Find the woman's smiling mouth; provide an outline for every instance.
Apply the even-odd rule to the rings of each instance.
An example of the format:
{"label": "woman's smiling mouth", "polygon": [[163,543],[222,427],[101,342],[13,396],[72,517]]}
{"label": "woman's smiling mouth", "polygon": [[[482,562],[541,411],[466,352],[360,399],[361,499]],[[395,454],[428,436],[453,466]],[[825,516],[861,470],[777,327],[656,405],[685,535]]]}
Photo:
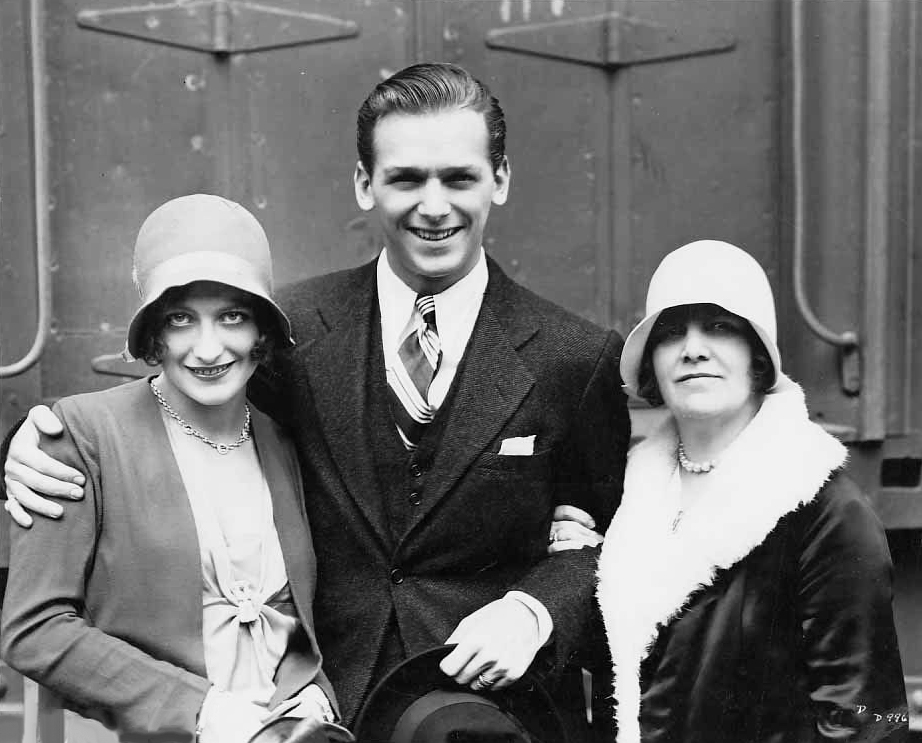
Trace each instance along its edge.
{"label": "woman's smiling mouth", "polygon": [[231,362],[221,365],[209,367],[186,367],[194,376],[204,379],[212,379],[222,375],[231,367],[234,362]]}

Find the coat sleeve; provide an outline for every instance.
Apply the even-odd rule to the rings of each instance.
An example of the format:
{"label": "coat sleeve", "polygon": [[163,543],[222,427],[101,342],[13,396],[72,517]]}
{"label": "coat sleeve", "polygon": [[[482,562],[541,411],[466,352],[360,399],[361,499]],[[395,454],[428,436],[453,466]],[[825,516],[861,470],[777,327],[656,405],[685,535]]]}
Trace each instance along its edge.
{"label": "coat sleeve", "polygon": [[[630,434],[630,421],[618,369],[622,341],[619,335],[611,331],[584,388],[563,445],[554,463],[555,505],[574,504],[593,515],[598,531],[604,533],[620,501]],[[555,665],[560,666],[568,662],[591,634],[598,550],[585,548],[551,555],[539,562],[515,588],[530,594],[543,603],[552,617]]]}
{"label": "coat sleeve", "polygon": [[892,565],[885,534],[881,524],[856,486],[841,474],[817,496],[818,513],[805,532],[799,567],[798,602],[803,641],[803,657],[809,694],[816,722],[816,740],[841,740],[855,735],[863,741],[902,740],[908,733],[907,702],[892,610]]}
{"label": "coat sleeve", "polygon": [[28,531],[11,524],[11,549],[9,579],[3,604],[0,650],[9,665],[64,698],[69,708],[119,730],[129,740],[136,735],[159,734],[152,738],[176,741],[193,740],[197,715],[210,684],[208,680],[181,668],[156,659],[136,647],[93,626],[86,615],[85,582],[93,568],[94,553],[100,531],[102,506],[99,469],[90,443],[77,434],[59,406],[54,409],[65,425],[65,435],[58,441],[42,443],[46,452],[88,474],[84,500],[69,504],[60,520],[38,519]]}

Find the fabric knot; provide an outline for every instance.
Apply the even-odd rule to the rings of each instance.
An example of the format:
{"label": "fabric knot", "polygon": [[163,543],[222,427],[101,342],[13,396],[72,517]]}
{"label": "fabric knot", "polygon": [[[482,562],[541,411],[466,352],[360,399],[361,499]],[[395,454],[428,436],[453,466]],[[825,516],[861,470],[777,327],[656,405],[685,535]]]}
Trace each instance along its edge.
{"label": "fabric knot", "polygon": [[248,581],[238,580],[232,584],[230,592],[232,598],[237,607],[237,617],[241,624],[251,624],[257,621],[260,615],[261,604],[258,605],[253,596],[251,587]]}

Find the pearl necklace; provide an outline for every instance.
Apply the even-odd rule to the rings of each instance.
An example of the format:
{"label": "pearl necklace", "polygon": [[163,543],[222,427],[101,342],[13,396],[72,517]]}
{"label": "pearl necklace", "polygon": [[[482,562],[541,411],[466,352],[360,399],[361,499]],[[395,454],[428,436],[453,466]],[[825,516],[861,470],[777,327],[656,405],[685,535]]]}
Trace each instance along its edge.
{"label": "pearl necklace", "polygon": [[695,462],[688,459],[685,453],[683,442],[679,442],[678,447],[678,462],[684,471],[694,474],[706,474],[715,468],[718,464],[716,460],[707,460],[703,462]]}
{"label": "pearl necklace", "polygon": [[153,378],[148,382],[156,399],[170,417],[180,424],[184,433],[195,437],[216,450],[220,454],[225,455],[240,446],[250,438],[251,415],[249,407],[245,403],[245,421],[242,429],[236,441],[230,444],[217,443],[196,429],[182,418],[165,400],[160,389],[156,385]]}

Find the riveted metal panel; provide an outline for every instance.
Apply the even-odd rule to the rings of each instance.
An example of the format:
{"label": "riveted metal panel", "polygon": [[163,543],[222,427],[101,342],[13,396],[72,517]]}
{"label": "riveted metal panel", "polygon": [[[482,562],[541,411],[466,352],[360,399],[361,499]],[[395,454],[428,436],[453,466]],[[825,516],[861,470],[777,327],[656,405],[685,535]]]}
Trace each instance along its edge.
{"label": "riveted metal panel", "polygon": [[[92,373],[89,360],[100,353],[116,351],[137,298],[130,281],[132,241],[145,215],[161,202],[179,194],[199,191],[219,193],[243,202],[263,220],[274,249],[277,277],[286,281],[356,264],[372,255],[378,246],[352,196],[351,174],[354,162],[354,115],[363,94],[378,80],[406,63],[411,13],[399,2],[272,0],[277,11],[335,18],[358,30],[358,36],[231,55],[218,55],[82,28],[74,21],[90,0],[49,0],[47,25],[52,202],[52,244],[55,267],[53,339],[44,357],[44,395],[51,398],[120,381]],[[123,0],[93,0],[92,9],[104,12],[125,7]]]}
{"label": "riveted metal panel", "polygon": [[710,28],[723,29],[737,40],[731,51],[631,67],[622,105],[630,108],[629,174],[631,195],[624,231],[630,235],[630,255],[621,257],[625,277],[618,288],[629,295],[632,318],[642,315],[646,285],[659,260],[671,249],[700,238],[724,239],[748,250],[764,265],[777,291],[779,186],[778,167],[780,152],[779,2],[718,2],[674,3],[634,3],[629,6],[638,15],[679,32],[701,34]]}
{"label": "riveted metal panel", "polygon": [[442,25],[436,41],[442,58],[461,64],[490,84],[503,106],[507,120],[507,150],[513,170],[509,203],[492,211],[484,246],[499,258],[516,278],[538,292],[594,320],[604,323],[610,321],[606,266],[609,241],[599,239],[609,209],[606,181],[599,177],[610,149],[608,139],[607,72],[590,66],[489,48],[486,43],[489,33],[535,23],[566,22],[595,15],[608,9],[608,2],[531,3],[511,2],[486,3],[473,1],[441,3]]}
{"label": "riveted metal panel", "polygon": [[[0,425],[4,428],[30,403],[119,382],[92,370],[91,358],[118,350],[136,298],[129,282],[132,241],[145,214],[170,197],[195,191],[220,192],[254,209],[269,233],[280,283],[357,264],[374,256],[382,243],[373,221],[353,201],[355,108],[374,83],[413,60],[440,59],[458,62],[491,84],[506,110],[513,177],[509,203],[493,211],[485,246],[520,282],[588,318],[627,333],[641,314],[648,278],[665,252],[702,236],[730,240],[750,250],[766,267],[778,299],[780,342],[786,369],[805,386],[814,416],[859,440],[864,426],[883,423],[884,440],[852,447],[852,471],[869,493],[888,528],[922,527],[922,495],[918,482],[881,486],[882,459],[922,459],[922,346],[917,342],[922,314],[917,225],[922,214],[922,96],[918,95],[922,53],[922,12],[911,0],[870,0],[842,3],[805,2],[805,289],[819,318],[834,331],[872,332],[870,390],[853,398],[842,391],[838,350],[809,333],[795,304],[792,280],[791,2],[770,0],[260,0],[278,11],[334,18],[353,35],[249,53],[217,54],[79,27],[79,12],[147,5],[144,0],[46,0],[54,329],[40,368],[0,385]],[[27,350],[36,322],[26,2],[1,2],[0,23],[0,363],[9,363]],[[902,638],[918,625],[918,530],[895,537]],[[611,35],[622,18],[651,33]],[[206,49],[216,41],[198,30],[190,37]],[[922,676],[918,653],[908,657],[907,670]],[[889,98],[881,105],[880,75],[884,75]],[[637,408],[637,431],[648,425]]]}
{"label": "riveted metal panel", "polygon": [[[426,4],[424,13],[439,17],[440,34],[430,34],[431,53],[466,66],[492,83],[506,111],[509,128],[507,143],[513,174],[510,202],[492,216],[487,244],[525,284],[585,316],[627,332],[642,310],[646,282],[662,254],[702,235],[734,240],[752,249],[776,275],[780,96],[779,65],[779,4],[698,0],[691,2],[565,2],[512,0],[486,3],[474,1]],[[589,51],[570,49],[566,41],[575,29],[594,29],[598,17],[619,18],[663,31],[661,36],[684,40],[698,53],[639,64],[595,63]],[[511,40],[526,39],[528,49],[515,49]],[[725,39],[711,49],[702,40]],[[496,48],[500,37],[509,48]],[[550,32],[556,25],[567,33]]]}

